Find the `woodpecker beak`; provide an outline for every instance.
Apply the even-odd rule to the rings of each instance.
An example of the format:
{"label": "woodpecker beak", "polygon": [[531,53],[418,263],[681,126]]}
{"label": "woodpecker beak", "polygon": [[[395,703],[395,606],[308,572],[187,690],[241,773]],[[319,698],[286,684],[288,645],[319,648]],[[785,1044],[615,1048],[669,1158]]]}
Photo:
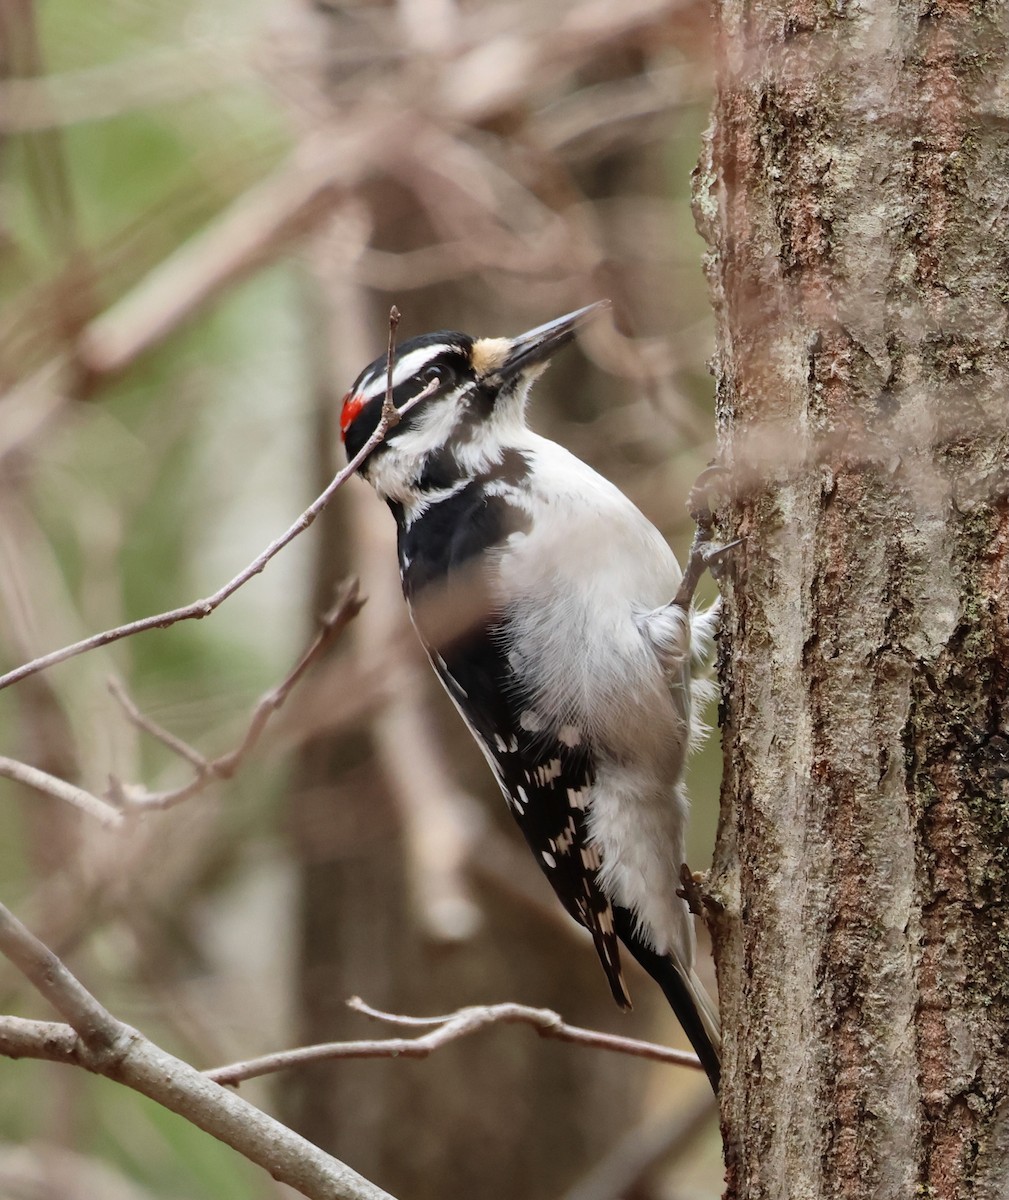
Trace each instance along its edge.
{"label": "woodpecker beak", "polygon": [[544,366],[559,349],[572,341],[577,330],[611,307],[609,300],[602,300],[568,314],[531,330],[510,340],[505,356],[496,373],[504,380],[526,373],[531,367]]}

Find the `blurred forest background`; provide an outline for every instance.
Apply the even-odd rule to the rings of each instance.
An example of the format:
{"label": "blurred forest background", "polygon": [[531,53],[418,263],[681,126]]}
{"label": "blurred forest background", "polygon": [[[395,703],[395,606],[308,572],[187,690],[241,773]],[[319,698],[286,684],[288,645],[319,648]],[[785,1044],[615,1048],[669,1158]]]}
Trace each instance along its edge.
{"label": "blurred forest background", "polygon": [[[401,337],[444,327],[507,336],[607,295],[616,314],[558,360],[534,395],[534,423],[617,482],[667,534],[681,557],[689,542],[684,496],[713,450],[710,319],[689,186],[708,112],[711,70],[707,7],[696,0],[411,0],[382,4],[0,0],[0,671],[99,630],[211,594],[289,525],[343,462],[334,426],[341,396],[363,365],[385,349],[389,304],[402,309]],[[144,633],[0,691],[0,751],[105,795],[110,776],[155,792],[187,783],[193,767],[138,728],[107,688],[115,674],[144,713],[210,757],[240,742],[257,697],[285,676],[343,578],[358,575],[368,605],[297,689],[237,778],[112,831],[54,799],[0,779],[2,898],[116,1014],[201,1068],[315,1040],[385,1035],[343,1003],[354,993],[383,1009],[420,1015],[505,999],[554,1008],[580,1025],[685,1044],[650,981],[631,972],[634,1014],[616,1012],[589,942],[562,913],[510,822],[485,765],[415,650],[398,593],[392,520],[364,484],[353,479],[318,523],[208,619]],[[528,1029],[502,1026],[425,1060],[336,1063],[243,1085],[249,1096],[403,1200],[707,1200],[720,1194],[721,1167],[713,1102],[702,1074],[540,1040]],[[131,1092],[61,1065],[0,1062],[0,1199],[273,1198],[292,1194],[204,1134]],[[714,743],[693,762],[691,866],[708,866],[717,812],[718,758]],[[50,1018],[13,968],[0,966],[3,1011]]]}

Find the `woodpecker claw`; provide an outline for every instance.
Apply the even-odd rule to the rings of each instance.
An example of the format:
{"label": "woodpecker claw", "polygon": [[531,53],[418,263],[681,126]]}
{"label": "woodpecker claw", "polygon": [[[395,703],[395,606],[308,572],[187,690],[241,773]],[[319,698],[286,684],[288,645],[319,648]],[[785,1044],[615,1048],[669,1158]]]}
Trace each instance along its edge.
{"label": "woodpecker claw", "polygon": [[685,609],[690,607],[699,580],[705,569],[709,569],[717,582],[721,573],[720,569],[729,552],[742,543],[740,538],[726,544],[713,542],[714,520],[709,501],[710,494],[714,489],[715,481],[730,474],[729,469],[717,464],[712,464],[703,470],[696,479],[688,496],[687,507],[696,526],[695,533],[681,584],[672,603]]}
{"label": "woodpecker claw", "polygon": [[727,543],[712,543],[702,548],[701,553],[705,566],[717,582],[723,577],[725,561],[733,550],[743,544],[743,539],[737,538]]}
{"label": "woodpecker claw", "polygon": [[713,519],[709,500],[715,481],[730,474],[730,469],[719,464],[712,464],[702,470],[695,480],[688,495],[687,508],[693,520],[699,525],[710,523]]}

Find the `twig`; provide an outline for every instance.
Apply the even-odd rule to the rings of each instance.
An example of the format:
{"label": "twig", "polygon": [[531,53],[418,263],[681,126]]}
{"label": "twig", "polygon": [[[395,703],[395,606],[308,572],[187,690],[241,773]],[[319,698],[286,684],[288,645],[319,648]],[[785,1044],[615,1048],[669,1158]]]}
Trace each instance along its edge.
{"label": "twig", "polygon": [[352,997],[347,1006],[373,1019],[407,1025],[436,1020],[447,1022],[459,1020],[466,1026],[471,1020],[475,1029],[498,1023],[527,1024],[537,1029],[541,1036],[553,1039],[700,1070],[700,1062],[692,1052],[683,1051],[638,1039],[591,1030],[567,1024],[556,1012],[513,1003],[466,1008],[439,1018],[417,1018],[388,1013],[370,1006],[358,997]]}
{"label": "twig", "polygon": [[261,697],[254,708],[242,740],[236,748],[212,760],[141,712],[117,679],[109,680],[109,689],[133,723],[193,766],[196,773],[191,781],[175,789],[154,793],[125,785],[114,777],[110,782],[110,795],[121,808],[144,809],[164,809],[191,798],[216,780],[231,778],[258,742],[270,718],[283,704],[298,681],[363,607],[356,579],[343,586],[335,604],[321,619],[319,630],[296,664],[280,683]]}
{"label": "twig", "polygon": [[122,824],[122,814],[110,804],[80,787],[33,766],[5,757],[0,757],[0,775],[13,780],[42,793],[71,804],[111,828]]}
{"label": "twig", "polygon": [[239,747],[213,761],[209,769],[219,777],[230,778],[242,760],[256,744],[272,714],[284,704],[294,687],[311,667],[361,610],[365,602],[359,595],[359,582],[355,579],[347,582],[340,591],[336,602],[320,621],[320,628],[312,642],[293,668],[280,684],[261,698],[255,708],[245,736]]}
{"label": "twig", "polygon": [[513,1003],[468,1007],[442,1017],[419,1018],[387,1013],[373,1008],[356,997],[347,1002],[350,1007],[372,1018],[410,1027],[435,1026],[418,1037],[325,1043],[277,1053],[213,1069],[207,1072],[208,1077],[222,1084],[233,1084],[307,1063],[337,1059],[370,1058],[425,1058],[449,1043],[496,1024],[526,1024],[536,1029],[540,1036],[666,1063],[700,1069],[699,1061],[693,1054],[635,1039],[602,1033],[566,1024],[557,1013]]}
{"label": "twig", "polygon": [[217,779],[230,779],[258,741],[269,719],[281,706],[304,673],[363,606],[356,581],[351,581],[342,591],[335,605],[321,620],[321,628],[295,666],[278,686],[265,694],[255,706],[242,742],[233,750],[212,760],[141,712],[118,679],[109,679],[109,690],[133,723],[193,766],[196,773],[194,778],[183,786],[154,794],[111,777],[106,799],[28,764],[0,756],[0,775],[75,806],[109,827],[121,826],[125,810],[164,809],[196,796]]}
{"label": "twig", "polygon": [[53,952],[38,939],[4,906],[0,903],[0,950],[25,976],[42,996],[70,1025],[87,1048],[96,1052],[109,1052],[129,1030],[114,1018],[83,986]]}
{"label": "twig", "polygon": [[142,712],[129,695],[120,679],[112,675],[107,682],[108,690],[120,706],[131,723],[167,748],[179,757],[190,763],[201,776],[209,773],[211,769],[210,761],[196,749],[169,731]]}
{"label": "twig", "polygon": [[415,406],[434,392],[439,384],[434,381],[392,413],[394,420],[384,410],[375,431],[349,463],[337,474],[329,485],[289,528],[237,575],[211,595],[181,607],[139,619],[94,635],[35,659],[0,676],[0,690],[42,671],[79,655],[154,628],[165,628],[185,620],[206,618],[235,592],[256,575],[286,546],[313,523],[338,489],[344,485],[395,424]]}
{"label": "twig", "polygon": [[383,400],[382,419],[392,420],[396,412],[393,401],[393,389],[394,359],[397,333],[401,315],[397,307],[394,305],[390,308],[386,372],[386,388]]}
{"label": "twig", "polygon": [[312,1200],[393,1200],[387,1193],[305,1139],[183,1061],[172,1056],[106,1011],[56,956],[20,923],[4,906],[0,905],[0,952],[7,956],[67,1021],[65,1025],[0,1016],[0,1052],[13,1057],[31,1057],[73,1064],[121,1083],[149,1097],[226,1144]]}

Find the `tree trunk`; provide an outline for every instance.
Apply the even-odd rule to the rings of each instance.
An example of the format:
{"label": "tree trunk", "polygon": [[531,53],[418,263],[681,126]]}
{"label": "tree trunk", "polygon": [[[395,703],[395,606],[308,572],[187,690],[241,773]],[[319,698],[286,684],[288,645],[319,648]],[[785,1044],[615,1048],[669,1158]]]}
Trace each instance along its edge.
{"label": "tree trunk", "polygon": [[997,1200],[1009,1194],[1009,1003],[1007,675],[1009,671],[1008,348],[1005,334],[1008,183],[1006,5],[854,6],[774,0],[719,0],[720,78],[712,128],[696,181],[696,213],[710,246],[709,273],[720,328],[716,364],[722,454],[735,484],[724,523],[744,543],[734,556],[722,653],[725,763],[719,843],[710,888],[725,1038],[723,1109],[729,1197],[967,1197]]}

